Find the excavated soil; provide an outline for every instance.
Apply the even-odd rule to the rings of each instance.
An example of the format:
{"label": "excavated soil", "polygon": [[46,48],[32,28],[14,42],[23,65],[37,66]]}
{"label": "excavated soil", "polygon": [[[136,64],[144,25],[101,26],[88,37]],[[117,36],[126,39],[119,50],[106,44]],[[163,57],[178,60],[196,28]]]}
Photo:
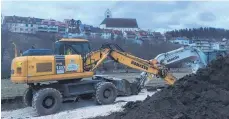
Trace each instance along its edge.
{"label": "excavated soil", "polygon": [[229,119],[229,57],[224,57],[226,58],[221,58],[212,62],[206,67],[208,68],[201,69],[195,74],[188,75],[182,78],[176,82],[174,86],[170,86],[162,90],[151,97],[148,98],[142,102],[131,102],[127,103],[124,107],[124,112],[116,112],[104,117],[97,117],[93,119]]}

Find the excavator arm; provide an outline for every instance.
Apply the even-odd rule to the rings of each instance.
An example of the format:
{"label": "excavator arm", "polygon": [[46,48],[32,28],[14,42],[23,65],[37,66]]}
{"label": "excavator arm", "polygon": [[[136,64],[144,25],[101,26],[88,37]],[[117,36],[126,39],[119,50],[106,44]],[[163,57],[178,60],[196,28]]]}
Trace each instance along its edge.
{"label": "excavator arm", "polygon": [[131,68],[135,69],[152,74],[156,75],[164,79],[168,84],[173,85],[176,79],[173,75],[167,72],[166,68],[161,65],[160,67],[158,66],[156,61],[154,60],[149,61],[147,60],[142,59],[125,52],[119,46],[115,44],[104,44],[99,50],[89,53],[86,57],[85,65],[85,69],[89,70],[90,71],[94,71],[101,65],[104,60],[109,57],[110,58],[116,62],[120,63]]}

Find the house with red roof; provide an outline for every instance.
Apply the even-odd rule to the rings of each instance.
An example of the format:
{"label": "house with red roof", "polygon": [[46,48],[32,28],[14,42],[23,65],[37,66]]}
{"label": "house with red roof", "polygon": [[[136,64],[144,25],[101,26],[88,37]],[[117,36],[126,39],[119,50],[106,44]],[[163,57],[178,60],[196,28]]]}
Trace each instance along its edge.
{"label": "house with red roof", "polygon": [[140,39],[144,41],[145,40],[149,40],[148,35],[148,33],[147,32],[142,30],[143,31],[138,31],[137,34],[138,35],[138,39]]}

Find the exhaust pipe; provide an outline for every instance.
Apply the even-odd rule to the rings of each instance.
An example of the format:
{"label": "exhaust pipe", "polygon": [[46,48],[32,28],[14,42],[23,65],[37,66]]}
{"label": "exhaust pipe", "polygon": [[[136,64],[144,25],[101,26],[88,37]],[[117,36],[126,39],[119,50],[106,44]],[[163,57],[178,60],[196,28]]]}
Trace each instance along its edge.
{"label": "exhaust pipe", "polygon": [[16,58],[17,56],[17,51],[16,44],[13,42],[12,44],[14,45],[15,55]]}

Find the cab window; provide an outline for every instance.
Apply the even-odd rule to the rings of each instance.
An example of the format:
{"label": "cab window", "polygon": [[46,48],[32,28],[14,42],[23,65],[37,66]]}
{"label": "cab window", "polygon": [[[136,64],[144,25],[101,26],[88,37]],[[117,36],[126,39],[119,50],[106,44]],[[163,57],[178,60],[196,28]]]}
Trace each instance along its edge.
{"label": "cab window", "polygon": [[57,47],[55,48],[59,49],[59,53],[57,53],[61,55],[65,55],[69,54],[69,51],[71,54],[75,54],[84,55],[90,52],[90,47],[88,43],[89,42],[61,42],[60,44],[56,44]]}

